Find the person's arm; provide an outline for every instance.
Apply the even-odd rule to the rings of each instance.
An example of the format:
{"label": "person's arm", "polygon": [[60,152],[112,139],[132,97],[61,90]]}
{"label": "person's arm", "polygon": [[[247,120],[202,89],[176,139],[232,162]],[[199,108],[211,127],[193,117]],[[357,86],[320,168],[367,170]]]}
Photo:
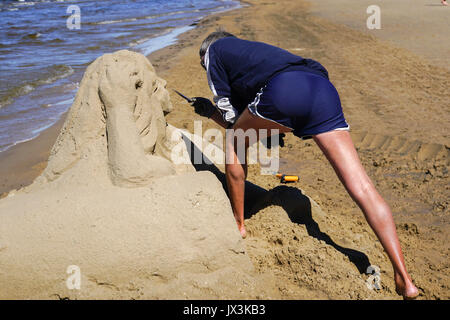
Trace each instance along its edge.
{"label": "person's arm", "polygon": [[[205,65],[207,73],[208,84],[214,96],[214,102],[218,110],[218,115],[222,117],[222,121],[221,122],[216,114],[214,118],[220,121],[218,124],[225,127],[227,127],[235,122],[238,116],[238,112],[231,103],[231,90],[230,81],[224,65],[221,60],[219,51],[217,53],[213,44],[208,49],[205,55]],[[225,126],[224,123],[229,123]]]}
{"label": "person's arm", "polygon": [[211,119],[215,121],[218,125],[226,129],[230,126],[230,122],[225,121],[222,115],[217,109],[210,118]]}

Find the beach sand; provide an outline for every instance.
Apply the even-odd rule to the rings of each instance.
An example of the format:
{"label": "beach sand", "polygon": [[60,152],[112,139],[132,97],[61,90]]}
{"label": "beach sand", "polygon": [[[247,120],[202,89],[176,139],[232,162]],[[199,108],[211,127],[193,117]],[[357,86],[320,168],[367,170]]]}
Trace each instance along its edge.
{"label": "beach sand", "polygon": [[[160,76],[166,80],[174,110],[166,118],[167,122],[179,128],[193,131],[193,120],[205,120],[194,114],[193,109],[169,89],[176,88],[187,95],[211,97],[205,74],[199,65],[198,48],[203,37],[220,26],[245,39],[268,42],[300,55],[320,61],[327,69],[341,97],[343,108],[363,163],[381,193],[392,207],[407,266],[421,293],[421,299],[449,299],[449,212],[448,208],[449,110],[449,96],[446,81],[450,75],[433,56],[434,46],[425,47],[421,53],[393,38],[386,42],[367,32],[348,27],[344,21],[314,14],[318,9],[303,1],[248,1],[250,6],[204,18],[195,29],[182,35],[178,43],[148,56]],[[286,147],[280,150],[283,172],[300,175],[300,183],[281,186],[275,177],[262,175],[258,166],[249,167],[249,181],[258,186],[259,207],[252,206],[250,199],[246,208],[248,236],[245,240],[246,251],[258,273],[272,276],[281,299],[399,299],[394,290],[393,273],[388,259],[360,211],[347,194],[324,157],[312,141],[301,141],[287,134]],[[1,156],[2,170],[6,167],[10,175],[2,177],[1,187],[5,190],[24,185],[45,168],[43,162],[59,128],[53,127],[34,140],[17,146]],[[380,266],[382,290],[369,290],[366,286],[366,270],[369,265]],[[434,31],[432,15],[424,15],[420,34],[432,36]],[[410,33],[412,28],[406,23],[412,17],[399,15],[396,33]],[[343,10],[342,2],[330,2],[327,10]],[[313,214],[299,215],[315,204],[321,207]],[[211,120],[204,122],[203,129],[217,127]],[[305,199],[305,194],[311,197],[312,201]]]}
{"label": "beach sand", "polygon": [[[356,30],[373,35],[388,41],[395,46],[402,47],[426,58],[427,62],[442,67],[449,68],[448,59],[450,52],[448,37],[448,31],[450,24],[448,16],[449,8],[442,5],[439,0],[406,0],[400,1],[380,0],[375,3],[371,0],[360,0],[356,2],[351,0],[322,0],[312,2],[311,13],[350,27]],[[380,8],[381,25],[379,29],[368,30],[366,21],[370,14],[366,13],[367,8],[375,4]]]}

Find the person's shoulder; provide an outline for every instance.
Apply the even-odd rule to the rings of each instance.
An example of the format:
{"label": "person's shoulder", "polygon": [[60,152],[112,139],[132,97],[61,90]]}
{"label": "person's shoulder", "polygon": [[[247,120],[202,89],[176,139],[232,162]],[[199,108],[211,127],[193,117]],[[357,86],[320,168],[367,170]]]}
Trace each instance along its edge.
{"label": "person's shoulder", "polygon": [[286,51],[283,49],[275,46],[264,42],[247,40],[234,37],[228,37],[217,40],[210,46],[214,46],[214,50],[217,51],[233,52],[234,53],[241,52],[244,50],[252,50],[263,53],[271,52]]}
{"label": "person's shoulder", "polygon": [[210,47],[213,50],[219,50],[231,48],[235,48],[237,46],[242,44],[245,40],[237,38],[238,37],[227,37],[216,40],[212,43]]}

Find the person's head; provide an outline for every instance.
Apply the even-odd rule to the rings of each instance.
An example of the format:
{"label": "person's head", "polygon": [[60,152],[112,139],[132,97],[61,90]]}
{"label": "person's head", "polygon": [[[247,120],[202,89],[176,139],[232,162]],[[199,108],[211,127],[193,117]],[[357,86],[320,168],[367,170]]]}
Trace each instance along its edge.
{"label": "person's head", "polygon": [[214,42],[222,38],[231,37],[235,37],[234,35],[225,31],[221,30],[210,33],[205,39],[204,39],[200,47],[199,53],[202,67],[206,69],[205,65],[204,64],[204,57],[209,46]]}

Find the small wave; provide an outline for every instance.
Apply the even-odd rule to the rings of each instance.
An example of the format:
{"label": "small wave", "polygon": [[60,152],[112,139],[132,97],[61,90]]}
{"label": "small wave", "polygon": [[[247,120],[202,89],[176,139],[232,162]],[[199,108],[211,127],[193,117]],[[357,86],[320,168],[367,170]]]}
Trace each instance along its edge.
{"label": "small wave", "polygon": [[37,85],[45,84],[49,84],[55,82],[55,81],[66,77],[70,75],[74,72],[73,68],[67,65],[56,65],[52,67],[52,75],[48,78],[44,80],[39,80],[37,81]]}
{"label": "small wave", "polygon": [[[74,101],[74,97],[64,100],[58,102],[53,104],[52,106],[67,105],[71,105]],[[74,94],[76,93],[74,89]]]}
{"label": "small wave", "polygon": [[22,95],[28,94],[29,93],[34,90],[34,86],[30,84],[26,84],[21,86],[15,87],[7,91],[7,92],[0,100],[0,108],[1,108],[11,103],[12,103],[13,99]]}
{"label": "small wave", "polygon": [[96,25],[113,24],[117,23],[130,22],[140,20],[145,20],[163,17],[181,14],[198,12],[202,11],[199,9],[196,9],[192,10],[182,10],[164,13],[133,18],[129,18],[113,20],[109,20],[96,22],[89,22],[86,24],[91,25]]}
{"label": "small wave", "polygon": [[113,20],[109,20],[97,22],[92,22],[87,24],[98,25],[113,24],[118,23],[129,22],[138,20],[138,18],[127,18],[125,19]]}
{"label": "small wave", "polygon": [[182,27],[174,28],[168,30],[166,33],[158,35],[158,36],[148,39],[145,41],[138,44],[134,44],[134,48],[140,51],[144,55],[146,56],[155,51],[165,47],[171,45],[176,42],[177,38],[180,34],[185,32],[194,28],[195,27],[189,26]]}
{"label": "small wave", "polygon": [[2,152],[6,151],[12,147],[21,143],[23,143],[31,140],[35,138],[36,138],[37,135],[34,136],[30,138],[22,139],[13,143],[9,143],[0,145],[0,152]]}
{"label": "small wave", "polygon": [[36,105],[26,109],[21,109],[16,111],[15,110],[13,114],[0,115],[0,120],[9,120],[14,119],[18,117],[22,117],[23,115],[27,115],[32,114],[37,110],[44,109],[48,109],[52,107],[54,105],[50,104],[43,104],[39,105]]}
{"label": "small wave", "polygon": [[51,123],[43,126],[37,129],[29,131],[30,132],[25,133],[25,138],[20,139],[16,141],[13,141],[2,144],[0,144],[0,152],[2,152],[6,151],[11,148],[22,143],[24,143],[32,140],[38,137],[42,131],[43,131],[49,128],[57,122],[55,121]]}
{"label": "small wave", "polygon": [[24,0],[18,0],[16,4],[13,5],[16,6],[31,6],[35,5],[35,2],[31,1],[32,2],[28,2]]}
{"label": "small wave", "polygon": [[34,33],[28,34],[22,37],[24,39],[36,39],[42,36],[42,34],[38,32]]}
{"label": "small wave", "polygon": [[65,65],[56,65],[51,67],[50,74],[47,78],[35,80],[25,84],[11,88],[0,98],[0,108],[10,104],[14,101],[14,99],[20,96],[26,95],[32,91],[37,87],[41,85],[50,84],[58,80],[66,77],[74,73],[74,71],[72,67]]}
{"label": "small wave", "polygon": [[65,41],[59,38],[53,38],[55,39],[48,40],[47,43],[61,43]]}
{"label": "small wave", "polygon": [[195,9],[193,10],[182,10],[170,12],[153,15],[142,17],[144,19],[150,19],[162,17],[175,15],[187,13],[201,12],[202,11],[207,9]]}
{"label": "small wave", "polygon": [[32,130],[31,129],[31,133],[34,137],[34,138],[38,136],[40,133],[49,128],[53,125],[54,125],[55,122],[52,122],[48,124],[40,127],[36,129]]}
{"label": "small wave", "polygon": [[96,45],[92,46],[89,46],[84,49],[87,51],[95,51],[100,49],[103,47]]}

